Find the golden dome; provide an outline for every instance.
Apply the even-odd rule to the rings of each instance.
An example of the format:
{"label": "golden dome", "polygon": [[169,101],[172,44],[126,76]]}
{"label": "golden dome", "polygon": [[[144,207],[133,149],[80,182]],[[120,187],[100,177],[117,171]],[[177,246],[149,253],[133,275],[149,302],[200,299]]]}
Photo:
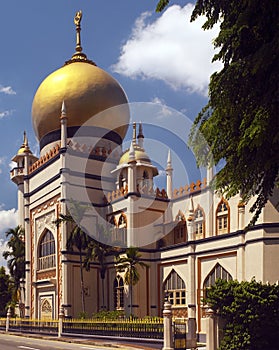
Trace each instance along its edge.
{"label": "golden dome", "polygon": [[[138,146],[136,144],[134,147],[135,156],[135,160],[144,163],[152,164],[151,163],[150,159],[144,150]],[[129,150],[126,150],[121,157],[119,161],[119,165],[123,164],[127,164],[129,160]]]}
{"label": "golden dome", "polygon": [[[82,126],[86,122],[97,130],[98,128],[105,129],[105,133],[111,131],[115,131],[114,137],[117,143],[121,143],[125,136],[129,122],[129,110],[125,93],[117,81],[105,71],[96,66],[94,62],[90,61],[82,51],[80,39],[80,23],[82,16],[82,12],[78,11],[74,19],[77,34],[76,51],[70,60],[67,61],[63,67],[55,71],[45,78],[39,87],[33,99],[32,112],[33,128],[41,144],[41,146],[58,139],[60,127],[60,118],[62,102],[65,101],[67,113],[67,127],[70,128],[72,135],[68,133],[69,137],[73,136],[78,127]],[[121,108],[116,108],[99,116],[95,116],[109,108],[124,104]],[[95,131],[97,135],[102,135],[102,132]]]}
{"label": "golden dome", "polygon": [[[127,99],[123,90],[116,80],[103,70],[92,64],[85,62],[75,62],[66,65],[52,73],[42,82],[37,91],[33,101],[32,110],[33,128],[39,140],[48,133],[60,129],[60,113],[63,99],[66,105],[68,122],[68,126],[81,126],[93,116],[111,107],[127,103]],[[98,118],[96,126],[110,130],[115,130],[118,135],[123,139],[126,133],[129,120],[129,115],[120,113],[118,116],[116,108],[116,114],[113,121],[110,116],[107,118]]]}

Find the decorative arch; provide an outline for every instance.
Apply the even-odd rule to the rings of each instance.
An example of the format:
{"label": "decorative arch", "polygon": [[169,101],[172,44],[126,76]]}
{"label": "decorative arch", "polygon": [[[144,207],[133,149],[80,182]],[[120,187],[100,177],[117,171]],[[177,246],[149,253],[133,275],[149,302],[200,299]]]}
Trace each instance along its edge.
{"label": "decorative arch", "polygon": [[232,280],[232,278],[231,274],[218,263],[217,263],[207,276],[204,281],[203,288],[204,289],[210,288],[211,286],[215,285],[217,279],[227,280],[226,281]]}
{"label": "decorative arch", "polygon": [[118,227],[123,227],[123,226],[127,227],[127,219],[125,214],[123,213],[122,213],[119,218],[118,221]]}
{"label": "decorative arch", "polygon": [[185,307],[186,305],[186,285],[184,281],[174,269],[173,268],[164,282],[163,287],[163,289],[164,293],[168,293],[170,303],[174,306],[178,307],[181,306]]}
{"label": "decorative arch", "polygon": [[53,235],[51,231],[47,229],[45,229],[42,234],[38,243],[38,270],[43,270],[53,268],[57,267],[56,266],[56,249],[55,240]]}
{"label": "decorative arch", "polygon": [[185,215],[183,214],[181,210],[179,210],[177,215],[176,216],[175,220],[178,221],[187,221],[185,219]]}
{"label": "decorative arch", "polygon": [[227,233],[231,232],[230,231],[230,208],[228,202],[223,198],[222,198],[217,207],[216,212],[216,235]]}
{"label": "decorative arch", "polygon": [[143,173],[143,180],[145,180],[149,179],[149,176],[147,170],[144,170]]}
{"label": "decorative arch", "polygon": [[185,217],[181,210],[180,209],[175,219],[178,222],[175,228],[174,229],[174,244],[182,243],[186,241],[187,234],[186,221]]}
{"label": "decorative arch", "polygon": [[118,276],[115,277],[113,287],[114,285],[114,308],[117,310],[123,310],[124,308],[124,281],[122,277],[118,275]]}
{"label": "decorative arch", "polygon": [[115,243],[117,244],[124,245],[126,244],[127,230],[127,218],[125,214],[123,213],[122,213],[119,218],[118,221],[118,227],[116,231]]}
{"label": "decorative arch", "polygon": [[118,226],[117,225],[116,219],[114,215],[112,215],[110,216],[108,221],[110,225],[114,227],[114,226]]}
{"label": "decorative arch", "polygon": [[205,213],[203,209],[200,205],[198,205],[194,212],[194,230],[196,239],[203,238],[205,237]]}

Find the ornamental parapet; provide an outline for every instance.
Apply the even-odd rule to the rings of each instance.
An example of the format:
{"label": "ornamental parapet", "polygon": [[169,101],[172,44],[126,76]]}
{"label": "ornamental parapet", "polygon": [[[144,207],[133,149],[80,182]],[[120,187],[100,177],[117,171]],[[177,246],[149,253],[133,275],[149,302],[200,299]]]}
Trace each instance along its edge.
{"label": "ornamental parapet", "polygon": [[17,167],[13,168],[10,172],[10,179],[15,182],[21,178],[23,177],[24,173],[24,167]]}
{"label": "ornamental parapet", "polygon": [[92,145],[85,145],[87,144],[77,142],[73,140],[70,140],[68,144],[68,148],[72,149],[74,151],[86,154],[91,155],[99,156],[105,158],[109,157],[109,156],[113,158],[118,159],[120,155],[117,151],[112,152],[112,151],[109,145],[105,146],[100,146],[92,147]]}
{"label": "ornamental parapet", "polygon": [[[137,186],[137,193],[140,195],[144,195],[157,198],[160,199],[166,199],[168,198],[165,189],[160,190],[159,188],[154,189],[145,187],[139,188],[139,186]],[[124,187],[126,188],[123,187],[114,191],[107,193],[107,194],[104,199],[105,203],[110,203],[116,200],[124,198],[128,193],[128,186]]]}
{"label": "ornamental parapet", "polygon": [[54,157],[58,154],[59,154],[60,147],[59,144],[57,144],[45,154],[41,157],[34,163],[29,167],[29,174],[41,167],[44,164]]}
{"label": "ornamental parapet", "polygon": [[207,184],[207,179],[205,178],[204,177],[203,181],[199,180],[197,180],[195,184],[195,181],[188,185],[182,186],[178,189],[174,189],[173,192],[173,198],[177,198],[183,196],[184,196],[195,193],[195,192],[200,191],[206,188]]}

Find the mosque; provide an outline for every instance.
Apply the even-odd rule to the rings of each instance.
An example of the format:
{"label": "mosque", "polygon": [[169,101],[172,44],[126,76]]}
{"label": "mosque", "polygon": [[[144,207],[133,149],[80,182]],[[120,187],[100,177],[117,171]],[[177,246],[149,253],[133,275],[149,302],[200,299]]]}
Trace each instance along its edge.
{"label": "mosque", "polygon": [[[205,332],[203,296],[205,290],[213,284],[217,278],[225,279],[250,280],[254,277],[259,281],[274,283],[279,279],[278,269],[279,261],[279,216],[276,207],[278,199],[272,198],[265,206],[255,226],[248,231],[244,229],[251,219],[250,207],[237,196],[227,200],[211,190],[208,185],[213,175],[209,168],[206,177],[176,189],[173,188],[173,173],[172,154],[168,154],[165,165],[166,183],[165,189],[155,189],[153,180],[158,174],[158,168],[151,161],[144,143],[144,125],[134,123],[132,127],[132,141],[128,150],[122,150],[122,143],[128,129],[130,118],[128,100],[124,90],[114,78],[86,57],[81,48],[80,31],[81,12],[77,12],[74,20],[76,29],[76,52],[63,66],[46,77],[37,90],[33,99],[32,112],[33,127],[40,144],[40,154],[38,159],[30,150],[26,133],[18,153],[12,159],[16,165],[11,171],[11,180],[17,185],[19,222],[25,229],[26,261],[25,293],[23,300],[25,316],[36,319],[57,319],[62,305],[68,317],[77,317],[82,312],[79,255],[67,249],[67,239],[71,226],[64,224],[56,226],[55,221],[63,214],[69,213],[71,199],[91,205],[82,225],[90,233],[90,227],[97,239],[102,240],[96,229],[97,225],[105,227],[107,243],[114,245],[125,255],[125,247],[135,246],[140,248],[141,259],[147,266],[139,269],[141,279],[133,288],[133,313],[138,316],[161,316],[164,296],[167,291],[176,317],[186,317],[194,322],[199,333]],[[128,310],[130,300],[123,277],[123,271],[119,270],[114,260],[108,258],[105,278],[101,280],[99,262],[92,262],[90,270],[84,272],[84,284],[86,312],[90,315],[100,310]]]}

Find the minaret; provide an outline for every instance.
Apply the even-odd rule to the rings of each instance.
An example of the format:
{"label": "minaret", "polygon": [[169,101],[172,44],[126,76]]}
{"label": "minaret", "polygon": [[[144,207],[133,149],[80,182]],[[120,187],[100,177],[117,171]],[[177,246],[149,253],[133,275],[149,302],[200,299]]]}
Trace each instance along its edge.
{"label": "minaret", "polygon": [[127,215],[127,246],[130,247],[135,245],[134,226],[134,210],[135,212],[134,204],[135,206],[134,200],[136,193],[137,189],[136,188],[136,170],[137,172],[136,165],[137,162],[135,158],[134,142],[131,142],[130,149],[129,148],[128,170],[128,192],[129,198],[128,196]]}
{"label": "minaret", "polygon": [[18,186],[18,224],[24,227],[24,220],[25,216],[24,209],[24,176],[29,174],[29,166],[33,164],[38,158],[33,155],[29,147],[26,133],[24,130],[23,142],[20,148],[17,153],[11,160],[17,164],[17,166],[11,170],[10,177],[13,182]]}
{"label": "minaret", "polygon": [[[26,265],[25,284],[26,288],[31,285],[30,263],[31,259],[31,246],[30,229],[29,200],[30,202],[29,196],[24,196],[29,193],[29,180],[28,176],[29,172],[29,168],[38,158],[33,155],[29,147],[26,133],[24,130],[23,143],[17,153],[12,159],[12,161],[16,162],[17,166],[11,170],[10,177],[13,182],[17,184],[18,190],[18,224],[24,228],[25,234],[25,257]],[[26,293],[24,302],[25,304],[25,310],[26,314],[23,316],[30,316],[30,304],[31,302],[29,293]]]}
{"label": "minaret", "polygon": [[171,151],[169,148],[168,155],[166,171],[167,180],[166,189],[167,195],[169,199],[172,199],[173,185],[173,173],[172,162],[171,155]]}
{"label": "minaret", "polygon": [[[66,191],[67,177],[68,173],[67,172],[66,162],[67,152],[67,123],[68,117],[67,119],[66,107],[63,99],[61,110],[60,122],[61,126],[61,140],[60,157],[61,161],[60,180],[60,184],[61,192],[60,196],[61,208],[61,214],[66,216],[67,212],[67,205],[66,200],[67,195]],[[63,278],[62,281],[62,299],[59,306],[60,307],[64,305],[66,315],[68,312],[69,301],[68,282],[68,274],[69,266],[63,262],[61,268]],[[66,250],[67,236],[67,227],[64,223],[60,228],[61,235],[62,239],[62,250]]]}

